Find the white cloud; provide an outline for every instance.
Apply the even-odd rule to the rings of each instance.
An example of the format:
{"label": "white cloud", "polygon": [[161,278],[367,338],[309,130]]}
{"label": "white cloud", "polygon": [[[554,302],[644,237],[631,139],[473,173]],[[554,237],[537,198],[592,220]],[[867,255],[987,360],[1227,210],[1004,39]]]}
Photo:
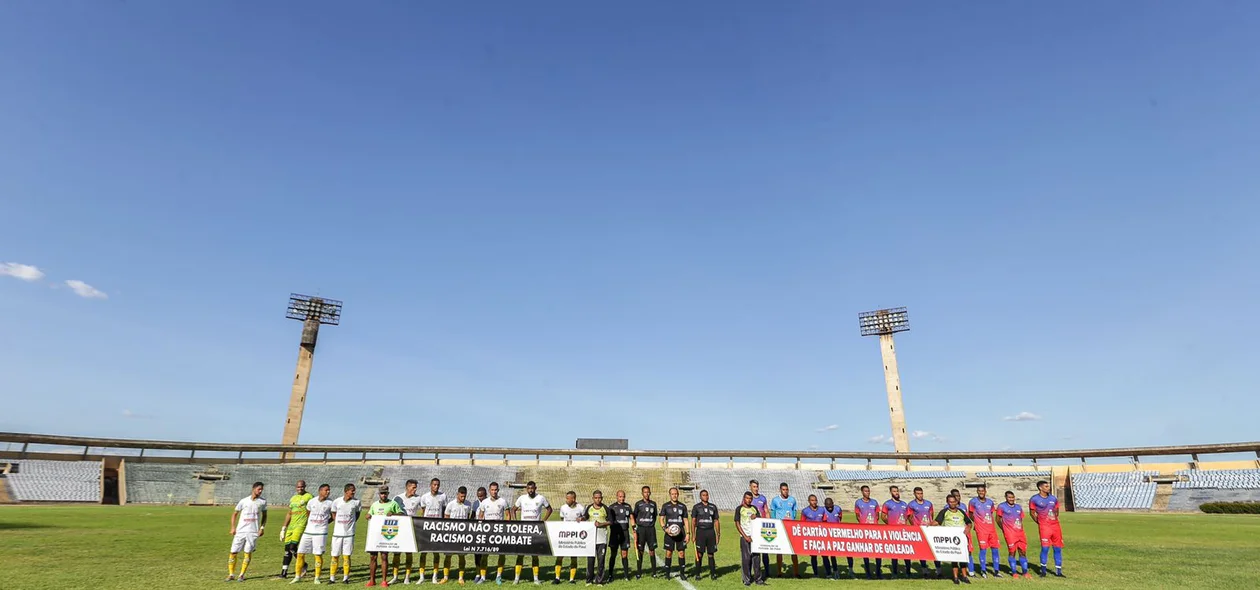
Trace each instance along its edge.
{"label": "white cloud", "polygon": [[148,419],[152,417],[148,415],[136,413],[129,409],[125,409],[120,413],[124,418],[131,419]]}
{"label": "white cloud", "polygon": [[832,431],[836,430],[839,428],[837,424],[831,424],[817,429],[817,432],[821,432]]}
{"label": "white cloud", "polygon": [[66,280],[65,284],[75,292],[79,297],[94,299],[107,299],[109,295],[80,280]]}
{"label": "white cloud", "polygon": [[938,443],[947,441],[945,438],[931,431],[919,430],[911,432],[911,437],[917,439],[926,439]]}
{"label": "white cloud", "polygon": [[867,441],[870,444],[883,444],[890,445],[895,444],[891,436],[881,434],[868,438]]}
{"label": "white cloud", "polygon": [[30,282],[38,281],[44,277],[45,273],[35,266],[13,262],[0,263],[0,276],[8,276]]}
{"label": "white cloud", "polygon": [[1003,417],[1003,421],[1033,421],[1043,419],[1040,415],[1030,412],[1024,411],[1012,416]]}

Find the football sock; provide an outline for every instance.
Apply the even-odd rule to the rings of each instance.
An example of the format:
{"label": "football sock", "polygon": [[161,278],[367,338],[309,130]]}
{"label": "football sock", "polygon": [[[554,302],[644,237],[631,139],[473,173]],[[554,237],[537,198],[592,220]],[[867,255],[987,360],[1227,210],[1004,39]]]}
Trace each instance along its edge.
{"label": "football sock", "polygon": [[487,569],[486,567],[483,567],[479,568],[479,573],[480,577],[484,579],[486,577]]}
{"label": "football sock", "polygon": [[708,559],[709,566],[710,572],[712,576],[716,576],[717,572],[715,558],[714,554],[709,554]]}
{"label": "football sock", "polygon": [[999,550],[996,548],[991,548],[990,550],[991,560],[993,567],[994,572],[999,572]]}
{"label": "football sock", "polygon": [[1008,555],[1008,566],[1011,573],[1013,574],[1017,573],[1016,566],[1016,559],[1015,555]]}
{"label": "football sock", "polygon": [[1028,573],[1028,567],[1026,555],[1021,555],[1019,558],[1019,562],[1023,573],[1026,574]]}
{"label": "football sock", "polygon": [[240,576],[243,578],[250,563],[252,554],[250,553],[244,553],[243,558],[241,563]]}
{"label": "football sock", "polygon": [[665,573],[668,578],[672,572],[672,563],[673,557],[668,555],[665,559]]}
{"label": "football sock", "polygon": [[348,578],[351,566],[351,559],[349,555],[343,557],[342,566],[343,575],[343,579]]}
{"label": "football sock", "polygon": [[1056,570],[1061,570],[1062,564],[1062,547],[1055,547],[1053,548],[1055,567],[1056,565]]}
{"label": "football sock", "polygon": [[521,565],[516,565],[515,568],[515,580],[519,580],[521,576],[522,570],[523,569]]}
{"label": "football sock", "polygon": [[315,564],[314,577],[318,580],[320,576],[323,566],[324,560],[322,555],[315,555]]}
{"label": "football sock", "polygon": [[293,557],[293,551],[289,545],[285,545],[285,551],[282,562],[282,566],[281,575],[287,575],[288,569]]}
{"label": "football sock", "polygon": [[968,572],[974,572],[975,570],[974,556],[969,552],[968,555]]}
{"label": "football sock", "polygon": [[537,566],[532,566],[533,579],[538,581],[539,577],[539,567]]}
{"label": "football sock", "polygon": [[235,571],[235,567],[237,559],[237,553],[231,553],[229,557],[228,568],[229,566],[229,577],[234,576]]}
{"label": "football sock", "polygon": [[303,570],[304,566],[304,554],[297,554],[296,560],[295,571],[300,575]]}
{"label": "football sock", "polygon": [[643,569],[643,553],[639,553],[637,560],[637,573],[641,576]]}
{"label": "football sock", "polygon": [[557,579],[561,578],[562,566],[557,564],[554,568],[555,572],[554,577]]}
{"label": "football sock", "polygon": [[449,577],[449,573],[450,567],[446,565],[443,569],[443,579],[448,579]]}
{"label": "football sock", "polygon": [[1044,569],[1047,564],[1049,553],[1049,546],[1042,546],[1040,554],[1040,563]]}
{"label": "football sock", "polygon": [[574,581],[576,577],[577,569],[576,567],[570,567],[569,572],[569,580],[570,582]]}
{"label": "football sock", "polygon": [[987,570],[987,566],[986,553],[984,549],[979,550],[979,571],[983,572]]}

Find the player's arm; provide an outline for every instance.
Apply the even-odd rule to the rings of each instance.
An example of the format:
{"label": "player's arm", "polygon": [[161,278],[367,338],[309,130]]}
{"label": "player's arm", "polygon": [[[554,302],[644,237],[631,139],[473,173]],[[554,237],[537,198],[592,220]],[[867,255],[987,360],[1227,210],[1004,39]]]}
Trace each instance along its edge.
{"label": "player's arm", "polygon": [[716,541],[720,544],[721,534],[720,518],[720,514],[714,505],[713,512],[714,510],[713,521],[714,521],[715,537]]}
{"label": "player's arm", "polygon": [[885,504],[880,504],[877,510],[877,517],[878,521],[884,524],[887,524],[887,512]]}
{"label": "player's arm", "polygon": [[[751,542],[751,538],[747,531],[744,529],[743,525],[740,521],[740,508],[736,508],[734,512],[734,517],[736,528],[742,539],[748,542]],[[755,508],[753,512],[757,512]]]}
{"label": "player's arm", "polygon": [[688,542],[691,536],[689,527],[694,519],[690,518],[690,514],[686,506],[680,503],[681,508],[683,512],[683,523],[684,541]]}
{"label": "player's arm", "polygon": [[946,509],[942,509],[937,515],[934,520],[937,525],[943,525],[945,516]]}
{"label": "player's arm", "polygon": [[240,514],[239,505],[238,505],[231,515],[230,518],[230,535],[235,535],[236,524],[239,514]]}
{"label": "player's arm", "polygon": [[259,525],[259,537],[262,537],[268,518],[268,513],[267,508],[265,502],[261,508],[261,513]]}
{"label": "player's arm", "polygon": [[283,542],[288,527],[291,522],[292,517],[294,511],[290,508],[287,513],[281,529],[280,535]]}
{"label": "player's arm", "polygon": [[1034,502],[1030,498],[1028,505],[1028,510],[1030,518],[1035,522],[1039,524],[1038,513]]}
{"label": "player's arm", "polygon": [[544,516],[542,520],[546,521],[549,520],[553,513],[553,510],[549,503],[545,507],[545,512]]}

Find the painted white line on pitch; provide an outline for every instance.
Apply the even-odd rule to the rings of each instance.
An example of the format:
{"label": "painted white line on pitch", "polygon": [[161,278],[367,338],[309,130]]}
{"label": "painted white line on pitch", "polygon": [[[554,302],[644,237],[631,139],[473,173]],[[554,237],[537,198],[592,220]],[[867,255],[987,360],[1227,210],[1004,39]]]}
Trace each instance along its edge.
{"label": "painted white line on pitch", "polygon": [[[674,579],[680,583],[685,590],[697,590],[695,586],[688,581],[682,580],[681,577],[675,577]],[[659,567],[665,568],[665,563],[659,556],[655,556],[655,560]],[[684,556],[684,562],[685,560],[685,554]],[[684,563],[683,568],[686,564]]]}

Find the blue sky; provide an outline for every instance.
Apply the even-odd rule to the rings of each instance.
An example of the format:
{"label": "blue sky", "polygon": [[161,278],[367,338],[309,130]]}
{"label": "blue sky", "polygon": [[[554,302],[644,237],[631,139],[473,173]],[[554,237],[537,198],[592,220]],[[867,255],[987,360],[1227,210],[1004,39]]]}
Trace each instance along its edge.
{"label": "blue sky", "polygon": [[133,1],[86,3],[10,2],[0,23],[0,240],[0,293],[0,430],[241,442],[279,442],[300,326],[282,316],[291,290],[346,300],[344,322],[321,336],[302,439],[311,443],[568,446],[579,436],[628,437],[637,448],[888,449],[872,438],[889,433],[878,347],[857,334],[857,311],[908,305],[914,329],[898,340],[907,413],[915,449],[1049,448],[1235,441],[1255,438],[1260,281],[1260,108],[1260,8],[1249,3],[751,2],[208,3]]}

